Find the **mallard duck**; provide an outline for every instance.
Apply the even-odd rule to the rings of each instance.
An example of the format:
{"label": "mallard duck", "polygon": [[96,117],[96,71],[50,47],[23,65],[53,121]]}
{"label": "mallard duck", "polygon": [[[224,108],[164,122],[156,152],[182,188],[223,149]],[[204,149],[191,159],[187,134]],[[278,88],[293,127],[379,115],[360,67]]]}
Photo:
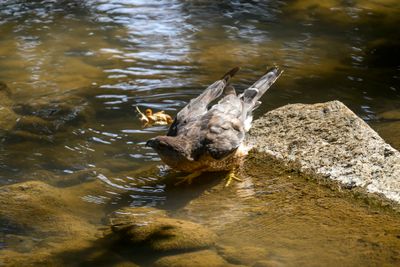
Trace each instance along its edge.
{"label": "mallard duck", "polygon": [[[166,135],[158,136],[147,141],[146,145],[153,148],[158,154],[164,163],[175,169],[191,174],[184,178],[188,183],[203,172],[218,171],[231,171],[225,185],[228,186],[232,180],[239,180],[234,173],[235,168],[247,152],[243,142],[247,131],[251,128],[252,118],[252,112],[262,103],[258,100],[280,76],[281,72],[278,68],[274,67],[241,94],[237,96],[233,87],[228,84],[231,77],[235,75],[239,68],[232,69],[219,80],[212,84],[201,94],[196,98],[191,100],[178,114]],[[223,92],[224,96],[216,104],[209,108],[209,104],[219,97]]]}

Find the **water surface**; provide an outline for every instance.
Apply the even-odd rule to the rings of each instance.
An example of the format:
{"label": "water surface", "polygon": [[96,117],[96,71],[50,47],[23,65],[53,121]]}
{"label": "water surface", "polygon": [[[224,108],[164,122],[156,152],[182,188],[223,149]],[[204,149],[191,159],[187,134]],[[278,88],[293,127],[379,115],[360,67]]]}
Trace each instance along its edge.
{"label": "water surface", "polygon": [[[399,117],[381,116],[400,109],[399,17],[400,7],[396,0],[374,1],[265,1],[114,1],[88,0],[81,1],[1,1],[0,8],[0,80],[8,85],[12,93],[10,107],[19,119],[18,123],[0,139],[0,185],[6,185],[31,180],[38,180],[63,188],[80,185],[94,180],[106,185],[106,190],[77,197],[95,210],[107,213],[123,206],[155,206],[199,222],[212,216],[210,209],[199,209],[194,217],[181,212],[191,197],[201,195],[204,190],[187,187],[175,188],[157,180],[169,175],[155,153],[144,145],[147,139],[165,132],[167,127],[140,128],[134,107],[164,110],[172,115],[230,68],[239,65],[242,69],[233,82],[239,92],[257,79],[267,67],[275,63],[284,69],[284,74],[263,99],[263,103],[256,113],[256,117],[274,108],[290,103],[313,103],[337,99],[343,102],[373,127],[395,147],[399,149]],[[359,204],[340,200],[340,196],[310,195],[330,203],[339,203],[333,213],[308,216],[293,215],[297,223],[283,223],[275,217],[262,216],[262,221],[248,225],[249,245],[269,247],[284,264],[336,264],[332,257],[316,259],[312,251],[323,244],[333,244],[332,251],[343,241],[339,236],[347,235],[339,213]],[[263,198],[245,204],[252,208],[268,206],[273,215],[290,198],[288,209],[296,209],[305,203],[296,196],[304,189],[287,190],[292,182],[283,180],[267,194],[276,195],[276,200]],[[328,217],[334,219],[331,227],[337,230],[307,242],[299,238],[310,220],[315,224],[325,224]],[[388,215],[393,220],[384,227],[392,229],[398,218],[378,210],[371,220],[371,231],[379,235],[378,227]],[[238,210],[240,185],[236,185],[224,195],[230,205],[228,211]],[[260,229],[274,229],[279,226],[279,234],[273,242],[255,241]],[[394,252],[385,258],[376,258],[377,254],[366,248],[366,257],[391,264],[400,261]],[[3,236],[24,231],[5,224],[0,227]],[[224,240],[229,229],[203,221],[206,225],[219,232]],[[198,187],[210,189],[217,180],[207,176]],[[301,183],[307,192],[322,190],[317,183]],[[247,218],[252,213],[245,209],[239,214],[232,212],[231,219]],[[302,241],[309,248],[310,256],[300,261]],[[225,241],[239,247],[244,235],[236,234],[236,239]],[[363,220],[369,211],[367,206],[360,216],[356,214],[350,221]],[[400,248],[398,239],[388,239],[391,247]],[[346,261],[349,265],[366,263],[361,255],[358,261]],[[353,229],[361,236],[366,234],[365,227]],[[0,238],[0,248],[13,246]],[[342,250],[349,251],[356,245],[350,242]],[[308,202],[310,210],[315,203]],[[357,212],[350,210],[346,216]],[[286,210],[282,216],[289,216]]]}

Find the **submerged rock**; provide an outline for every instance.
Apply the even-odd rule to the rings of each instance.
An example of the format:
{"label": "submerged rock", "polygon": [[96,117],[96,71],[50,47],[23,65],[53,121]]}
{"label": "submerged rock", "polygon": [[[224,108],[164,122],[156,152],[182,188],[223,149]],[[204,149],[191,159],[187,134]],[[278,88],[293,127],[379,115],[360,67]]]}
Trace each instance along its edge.
{"label": "submerged rock", "polygon": [[12,93],[9,87],[4,83],[0,81],[0,105],[5,106],[11,106],[13,102],[12,101],[11,99]]}
{"label": "submerged rock", "polygon": [[11,91],[5,83],[1,82],[0,83],[0,135],[4,132],[11,130],[15,125],[16,124],[18,119],[18,115],[11,109],[13,102],[11,99]]}
{"label": "submerged rock", "polygon": [[18,117],[13,111],[13,110],[8,107],[0,105],[0,134],[5,131],[8,131],[14,128],[14,127],[17,122]]}
{"label": "submerged rock", "polygon": [[389,199],[400,202],[400,153],[388,144],[360,118],[356,115],[342,103],[338,101],[311,105],[299,104],[288,105],[269,112],[259,119],[255,121],[248,137],[248,143],[253,145],[255,150],[266,154],[283,162],[290,167],[311,175],[337,180],[351,187],[356,186],[364,187],[368,192],[380,193]]}
{"label": "submerged rock", "polygon": [[[30,233],[47,233],[53,236],[75,236],[76,234],[88,236],[93,236],[96,231],[94,227],[78,216],[90,211],[83,209],[80,199],[77,199],[75,195],[68,194],[65,190],[54,187],[42,182],[34,181],[26,182],[0,187],[0,206],[5,208],[0,209],[0,219],[11,222],[16,227],[23,229]],[[80,211],[76,207],[81,207]]]}
{"label": "submerged rock", "polygon": [[190,252],[176,255],[166,256],[159,259],[155,262],[153,266],[158,267],[167,267],[171,266],[178,267],[184,267],[188,266],[199,267],[206,266],[213,267],[234,266],[238,265],[232,265],[227,262],[215,252],[210,250],[202,250],[200,251]]}
{"label": "submerged rock", "polygon": [[257,262],[251,267],[274,267],[285,266],[285,265],[273,260],[262,260]]}
{"label": "submerged rock", "polygon": [[21,118],[16,126],[16,130],[19,132],[27,132],[32,134],[45,135],[50,135],[62,129],[67,125],[77,125],[81,123],[86,122],[94,115],[94,111],[85,98],[77,95],[73,91],[59,96],[43,97],[32,99],[27,103],[18,103],[13,108],[14,111],[21,116]]}
{"label": "submerged rock", "polygon": [[[11,266],[72,266],[64,262],[69,260],[76,262],[76,258],[68,259],[61,257],[65,253],[74,255],[75,251],[83,251],[92,247],[100,232],[96,223],[99,223],[102,213],[93,209],[92,205],[83,201],[79,196],[97,189],[95,183],[62,189],[51,186],[45,183],[37,181],[29,181],[0,187],[0,218],[1,226],[6,230],[2,240],[4,248],[0,250],[0,265]],[[86,260],[81,257],[80,261]]]}
{"label": "submerged rock", "polygon": [[251,266],[257,262],[265,259],[268,255],[268,250],[264,247],[244,246],[240,247],[236,247],[224,245],[219,245],[218,250],[219,254],[228,261],[232,263],[239,264],[243,264],[247,266]]}
{"label": "submerged rock", "polygon": [[114,217],[110,218],[111,228],[112,232],[118,239],[131,245],[135,245],[155,251],[161,252],[187,250],[193,250],[207,248],[213,245],[216,238],[215,234],[201,225],[188,221],[170,218],[166,216],[165,212],[151,208],[125,208],[115,212]]}

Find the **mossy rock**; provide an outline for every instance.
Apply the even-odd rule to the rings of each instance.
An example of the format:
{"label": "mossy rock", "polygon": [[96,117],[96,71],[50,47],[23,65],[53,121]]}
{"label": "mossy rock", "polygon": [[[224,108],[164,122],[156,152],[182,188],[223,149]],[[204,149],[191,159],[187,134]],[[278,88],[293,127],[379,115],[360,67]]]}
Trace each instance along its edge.
{"label": "mossy rock", "polygon": [[22,131],[26,131],[31,133],[42,134],[46,135],[47,134],[51,134],[54,130],[53,124],[49,121],[43,119],[39,117],[33,116],[23,116],[18,122],[16,126],[16,129]]}
{"label": "mossy rock", "polygon": [[110,219],[112,233],[121,241],[155,251],[162,252],[185,250],[193,250],[211,247],[215,242],[216,237],[214,233],[200,225],[189,221],[181,220],[167,217],[165,212],[150,208],[126,208],[116,212],[114,217]]}
{"label": "mossy rock", "polygon": [[94,110],[84,98],[76,96],[71,93],[56,97],[44,97],[33,99],[28,103],[19,103],[14,106],[14,111],[25,118],[18,127],[22,130],[32,131],[36,133],[43,133],[43,131],[47,131],[48,133],[53,133],[65,125],[76,125],[90,120],[94,115]]}
{"label": "mossy rock", "polygon": [[202,250],[198,251],[180,254],[162,257],[153,263],[153,266],[158,267],[184,267],[189,266],[194,267],[198,267],[209,266],[207,267],[238,266],[227,263],[222,257],[221,258],[218,254],[211,250]]}
{"label": "mossy rock", "polygon": [[286,265],[273,260],[262,260],[257,262],[251,267],[279,267],[284,266]]}
{"label": "mossy rock", "polygon": [[1,82],[0,83],[0,105],[7,106],[9,107],[12,106],[13,102],[11,99],[11,97],[12,93],[10,89],[5,83]]}
{"label": "mossy rock", "polygon": [[218,251],[221,256],[229,262],[237,264],[242,264],[250,266],[258,261],[262,260],[266,260],[268,255],[268,249],[261,247],[250,246],[238,247],[229,246],[223,245],[225,246],[218,246]]}
{"label": "mossy rock", "polygon": [[8,131],[14,128],[15,124],[17,123],[18,117],[13,111],[13,110],[8,107],[0,105],[0,135],[2,131],[3,132]]}

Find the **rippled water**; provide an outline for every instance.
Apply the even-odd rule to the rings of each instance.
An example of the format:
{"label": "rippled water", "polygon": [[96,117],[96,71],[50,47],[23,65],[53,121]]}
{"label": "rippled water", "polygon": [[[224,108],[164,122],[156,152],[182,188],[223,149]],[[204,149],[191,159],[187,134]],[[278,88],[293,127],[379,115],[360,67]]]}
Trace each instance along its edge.
{"label": "rippled water", "polygon": [[4,185],[29,180],[39,180],[61,187],[78,185],[94,179],[107,185],[107,190],[82,196],[83,201],[98,204],[98,208],[110,211],[125,205],[149,205],[172,209],[181,208],[183,199],[175,198],[174,191],[158,180],[169,175],[154,152],[143,145],[147,139],[165,132],[166,127],[141,128],[134,107],[163,110],[173,115],[191,99],[230,68],[239,65],[243,69],[232,82],[241,91],[261,75],[268,65],[277,64],[286,72],[263,99],[263,105],[256,111],[256,116],[287,103],[310,103],[339,99],[379,131],[394,146],[400,147],[400,134],[389,124],[394,120],[382,118],[380,114],[400,108],[399,18],[400,8],[398,0],[375,1],[312,1],[151,1],[117,0],[113,1],[89,0],[84,1],[1,1],[0,8],[0,81],[6,83],[12,92],[11,106],[19,121],[1,138],[0,157],[0,184]]}

